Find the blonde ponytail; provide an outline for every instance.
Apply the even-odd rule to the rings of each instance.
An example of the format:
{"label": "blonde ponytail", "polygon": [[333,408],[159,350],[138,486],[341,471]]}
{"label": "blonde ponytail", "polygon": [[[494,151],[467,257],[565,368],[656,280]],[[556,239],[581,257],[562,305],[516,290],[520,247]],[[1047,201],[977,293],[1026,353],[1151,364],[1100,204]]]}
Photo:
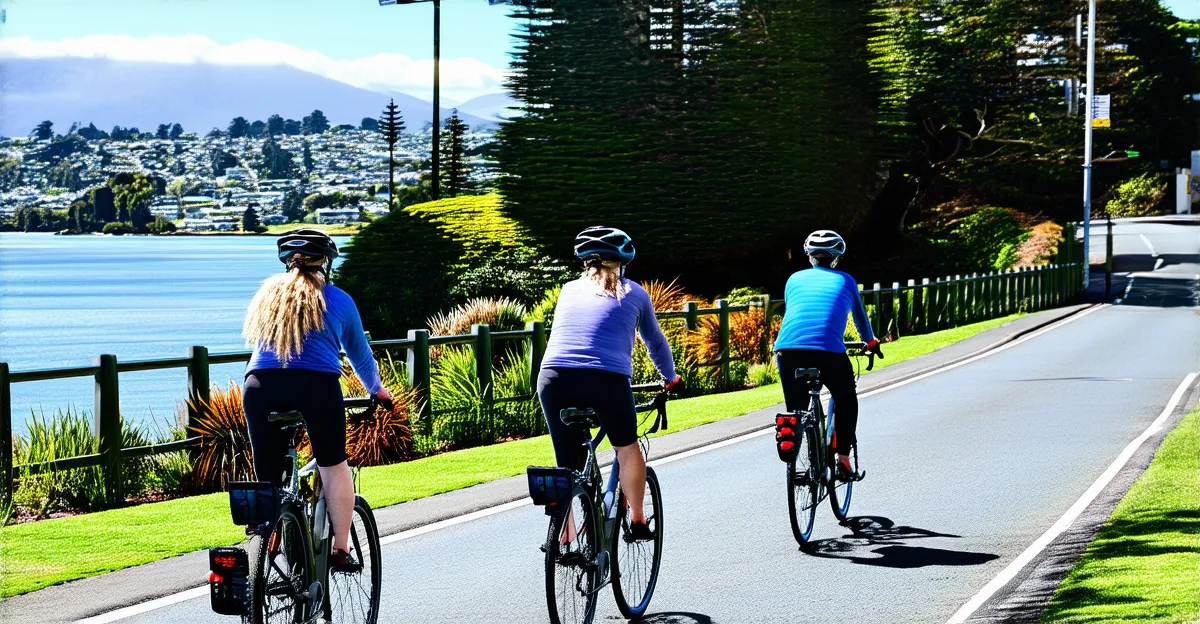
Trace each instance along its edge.
{"label": "blonde ponytail", "polygon": [[323,330],[326,306],[323,289],[326,282],[323,259],[314,259],[295,253],[286,260],[287,272],[268,279],[258,291],[250,304],[243,328],[243,335],[251,346],[269,348],[284,365],[302,353],[304,337],[311,332]]}
{"label": "blonde ponytail", "polygon": [[624,294],[624,288],[622,276],[622,267],[619,261],[603,260],[597,256],[587,258],[584,262],[584,269],[583,276],[591,281],[606,295],[620,300]]}

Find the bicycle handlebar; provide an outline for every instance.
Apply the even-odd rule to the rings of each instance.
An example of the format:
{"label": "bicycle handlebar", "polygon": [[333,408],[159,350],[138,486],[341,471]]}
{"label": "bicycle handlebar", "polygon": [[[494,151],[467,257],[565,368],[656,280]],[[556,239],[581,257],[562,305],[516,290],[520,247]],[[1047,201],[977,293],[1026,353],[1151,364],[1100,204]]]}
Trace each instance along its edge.
{"label": "bicycle handlebar", "polygon": [[873,369],[875,354],[866,347],[866,343],[862,342],[846,342],[847,355],[854,357],[868,357],[867,372]]}

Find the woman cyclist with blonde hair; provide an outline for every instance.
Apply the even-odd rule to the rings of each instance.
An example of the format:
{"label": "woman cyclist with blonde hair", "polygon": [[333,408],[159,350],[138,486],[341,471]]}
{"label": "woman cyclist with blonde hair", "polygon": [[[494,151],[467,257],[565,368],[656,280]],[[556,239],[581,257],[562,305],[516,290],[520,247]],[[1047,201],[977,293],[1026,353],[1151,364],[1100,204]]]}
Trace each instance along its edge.
{"label": "woman cyclist with blonde hair", "polygon": [[258,479],[280,484],[283,468],[280,461],[284,443],[278,430],[266,421],[271,412],[300,411],[303,415],[320,474],[334,534],[332,569],[354,570],[356,553],[348,553],[348,543],[354,503],[354,486],[346,455],[346,422],[340,383],[342,350],[346,353],[356,374],[370,393],[389,406],[391,397],[383,386],[355,304],[349,295],[329,282],[329,272],[338,253],[336,244],[323,231],[302,228],[283,235],[277,242],[279,260],[285,264],[286,272],[267,279],[251,301],[242,332],[254,351],[245,373],[243,403]]}

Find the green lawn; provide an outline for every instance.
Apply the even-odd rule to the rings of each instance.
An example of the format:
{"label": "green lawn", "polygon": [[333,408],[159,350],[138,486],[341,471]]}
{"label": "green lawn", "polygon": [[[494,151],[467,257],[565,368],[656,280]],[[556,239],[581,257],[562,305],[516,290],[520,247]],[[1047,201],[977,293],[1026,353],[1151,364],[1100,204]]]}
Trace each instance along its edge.
{"label": "green lawn", "polygon": [[[196,550],[238,543],[245,536],[242,529],[231,524],[226,494],[213,494],[0,528],[0,597],[24,593],[69,580],[83,578]],[[376,508],[424,497],[523,473],[528,465],[551,465],[554,457],[548,437],[542,437],[456,451],[399,464],[362,470],[359,486],[364,496]],[[767,408],[783,401],[778,385],[671,401],[669,417],[672,432]],[[915,358],[1015,319],[1016,315],[884,344],[886,359],[877,364],[882,367]]]}
{"label": "green lawn", "polygon": [[1200,408],[1187,416],[1162,444],[1149,468],[1130,490],[1057,590],[1042,618],[1043,622],[1090,622],[1192,623],[1200,620],[1200,453]]}

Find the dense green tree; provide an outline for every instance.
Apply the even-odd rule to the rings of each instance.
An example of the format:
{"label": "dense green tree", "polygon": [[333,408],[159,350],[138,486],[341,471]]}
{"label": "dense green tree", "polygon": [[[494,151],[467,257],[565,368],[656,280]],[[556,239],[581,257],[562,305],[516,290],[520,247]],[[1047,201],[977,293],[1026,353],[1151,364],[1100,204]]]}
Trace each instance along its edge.
{"label": "dense green tree", "polygon": [[175,123],[171,128],[169,134],[169,138],[172,140],[178,140],[184,132],[183,128],[180,123]]}
{"label": "dense green tree", "polygon": [[466,136],[469,131],[469,127],[459,116],[455,108],[451,115],[443,124],[444,132],[441,136],[442,143],[441,148],[442,165],[441,172],[441,187],[446,197],[455,197],[461,194],[468,192],[470,167],[467,155]]}
{"label": "dense green tree", "polygon": [[314,170],[315,166],[311,151],[311,147],[308,141],[305,139],[302,149],[302,163],[305,173],[310,173]]}
{"label": "dense green tree", "polygon": [[264,129],[264,133],[272,137],[281,136],[286,132],[284,132],[285,120],[280,114],[273,114],[267,119],[266,126]]}
{"label": "dense green tree", "polygon": [[92,122],[86,127],[80,128],[77,132],[78,135],[89,141],[93,141],[105,138],[108,138],[109,135],[103,131],[98,129]]}
{"label": "dense green tree", "polygon": [[233,119],[228,126],[227,133],[230,138],[241,138],[251,134],[251,128],[249,123],[244,117],[238,116]]}
{"label": "dense green tree", "polygon": [[112,188],[106,185],[93,189],[88,192],[88,200],[93,208],[93,220],[101,224],[111,222],[117,220],[117,214],[115,200],[115,194]]}
{"label": "dense green tree", "polygon": [[361,121],[360,125],[360,129],[366,131],[377,131],[379,128],[379,123],[377,119],[372,118],[368,117],[364,117]]}
{"label": "dense green tree", "polygon": [[70,159],[63,159],[56,164],[47,174],[47,185],[51,187],[64,188],[72,192],[77,191],[82,189],[84,185],[80,175],[80,169]]}
{"label": "dense green tree", "polygon": [[260,169],[261,175],[271,179],[286,179],[290,177],[295,169],[291,153],[287,150],[280,148],[273,138],[268,138],[264,143],[261,149],[262,164]]}
{"label": "dense green tree", "polygon": [[303,134],[321,134],[331,127],[323,112],[319,110],[315,110],[308,116],[304,117],[301,123],[301,129]]}
{"label": "dense green tree", "polygon": [[83,137],[76,135],[67,135],[55,139],[48,145],[33,152],[32,157],[39,162],[48,163],[55,163],[60,160],[69,158],[75,155],[90,152],[87,142]]}
{"label": "dense green tree", "polygon": [[47,120],[38,124],[34,129],[32,134],[36,140],[41,141],[50,140],[54,136],[52,128],[53,124],[51,121]]}
{"label": "dense green tree", "polygon": [[161,124],[156,128],[155,138],[160,139],[170,139],[170,124]]}
{"label": "dense green tree", "polygon": [[68,228],[78,232],[87,232],[92,230],[92,207],[86,199],[74,200],[70,206],[68,216]]}
{"label": "dense green tree", "polygon": [[298,120],[290,119],[286,119],[283,128],[283,134],[290,136],[293,136],[302,134],[301,129],[301,122]]}
{"label": "dense green tree", "polygon": [[260,120],[256,120],[250,124],[248,134],[248,136],[256,138],[264,136],[266,131],[266,124]]}
{"label": "dense green tree", "polygon": [[206,134],[206,138],[220,138],[226,136],[225,132],[218,128],[214,127]]}
{"label": "dense green tree", "polygon": [[210,151],[209,158],[212,170],[212,175],[216,177],[224,176],[228,168],[239,166],[239,161],[232,153],[219,149],[214,149]]}
{"label": "dense green tree", "polygon": [[15,158],[7,157],[0,157],[0,192],[9,191],[21,185],[22,176],[21,167],[21,161]]}
{"label": "dense green tree", "polygon": [[36,232],[41,230],[43,213],[39,210],[30,208],[25,208],[26,214],[24,221],[24,232]]}
{"label": "dense green tree", "polygon": [[252,232],[257,230],[261,224],[259,216],[256,210],[252,207],[247,207],[243,213],[242,218],[242,230],[248,232]]}
{"label": "dense green tree", "polygon": [[290,187],[285,193],[281,210],[283,214],[289,222],[297,222],[302,220],[306,213],[303,204],[305,197],[299,190]]}

